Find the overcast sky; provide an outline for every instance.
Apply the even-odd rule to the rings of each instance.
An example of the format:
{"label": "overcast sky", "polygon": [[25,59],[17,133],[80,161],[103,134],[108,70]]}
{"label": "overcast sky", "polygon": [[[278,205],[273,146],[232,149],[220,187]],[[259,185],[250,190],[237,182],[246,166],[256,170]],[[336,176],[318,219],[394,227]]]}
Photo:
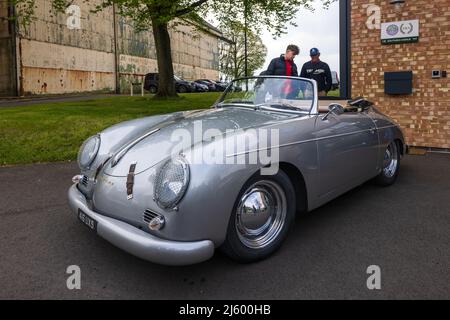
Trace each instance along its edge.
{"label": "overcast sky", "polygon": [[297,27],[289,26],[286,34],[274,40],[270,33],[266,31],[261,35],[264,43],[268,49],[268,53],[265,65],[258,73],[266,69],[272,59],[284,53],[288,44],[297,44],[300,48],[300,55],[296,57],[295,62],[299,68],[299,73],[303,63],[309,60],[309,50],[313,47],[317,47],[321,52],[321,60],[328,63],[332,71],[339,71],[339,2],[334,2],[328,10],[322,8],[321,1],[316,0],[314,6],[316,11],[312,12],[307,10],[300,10],[296,19]]}

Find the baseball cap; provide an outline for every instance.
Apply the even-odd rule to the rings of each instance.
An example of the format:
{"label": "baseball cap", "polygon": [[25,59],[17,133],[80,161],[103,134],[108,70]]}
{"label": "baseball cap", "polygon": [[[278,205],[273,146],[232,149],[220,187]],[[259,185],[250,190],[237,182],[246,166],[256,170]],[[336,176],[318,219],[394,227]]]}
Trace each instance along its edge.
{"label": "baseball cap", "polygon": [[320,54],[320,53],[319,49],[316,48],[312,48],[310,51],[310,56],[316,56]]}

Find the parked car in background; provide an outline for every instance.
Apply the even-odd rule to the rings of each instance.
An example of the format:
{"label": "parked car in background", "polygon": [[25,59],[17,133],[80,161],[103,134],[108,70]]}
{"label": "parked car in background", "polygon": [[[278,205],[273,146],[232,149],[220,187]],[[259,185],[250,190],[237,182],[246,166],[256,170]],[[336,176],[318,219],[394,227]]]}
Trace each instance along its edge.
{"label": "parked car in background", "polygon": [[219,92],[224,92],[228,85],[229,84],[224,82],[212,80],[206,79],[199,79],[201,80],[196,80],[196,82],[207,83],[209,86],[214,87],[214,91]]}
{"label": "parked car in background", "polygon": [[340,83],[338,73],[336,71],[332,71],[331,73],[332,77],[332,88],[333,92],[334,90],[338,90],[340,87]]}
{"label": "parked car in background", "polygon": [[199,84],[206,85],[208,87],[208,91],[211,92],[215,92],[216,90],[215,84],[212,83],[212,82],[201,80],[195,80],[194,82]]}
{"label": "parked car in background", "polygon": [[213,82],[216,86],[217,91],[222,92],[224,92],[228,86],[228,83],[223,82],[219,81],[213,81]]}
{"label": "parked car in background", "polygon": [[144,84],[144,88],[145,90],[150,92],[151,93],[157,93],[159,85],[159,75],[156,73],[149,73],[145,75]]}
{"label": "parked car in background", "polygon": [[[144,85],[144,89],[150,92],[151,93],[157,93],[159,85],[159,74],[157,73],[149,73],[145,75]],[[177,93],[195,92],[196,89],[194,85],[188,81],[186,81],[176,76],[174,77],[175,84]]]}
{"label": "parked car in background", "polygon": [[200,83],[194,82],[191,83],[193,84],[195,88],[195,92],[208,92],[210,91],[208,85]]}
{"label": "parked car in background", "polygon": [[196,87],[193,82],[185,80],[175,75],[174,77],[176,84],[176,89],[178,93],[196,92]]}
{"label": "parked car in background", "polygon": [[208,86],[210,92],[217,92],[218,90],[214,81],[206,79],[199,79],[194,81],[195,83],[204,84]]}

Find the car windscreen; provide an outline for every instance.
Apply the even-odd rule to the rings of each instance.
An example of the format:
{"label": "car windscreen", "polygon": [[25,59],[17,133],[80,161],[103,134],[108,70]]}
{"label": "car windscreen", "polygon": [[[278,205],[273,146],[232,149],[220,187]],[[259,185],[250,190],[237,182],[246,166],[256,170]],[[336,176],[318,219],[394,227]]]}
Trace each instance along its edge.
{"label": "car windscreen", "polygon": [[234,80],[218,101],[218,106],[235,105],[247,105],[252,107],[279,110],[306,112],[310,113],[314,104],[314,87],[312,82],[307,80],[293,77],[254,77]]}

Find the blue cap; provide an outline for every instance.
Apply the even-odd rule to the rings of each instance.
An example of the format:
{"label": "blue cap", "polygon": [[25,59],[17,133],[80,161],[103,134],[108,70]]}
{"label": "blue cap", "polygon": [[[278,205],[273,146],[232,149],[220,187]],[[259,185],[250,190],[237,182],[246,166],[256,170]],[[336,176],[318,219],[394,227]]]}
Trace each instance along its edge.
{"label": "blue cap", "polygon": [[316,48],[312,48],[310,51],[310,56],[316,56],[320,54],[320,53],[319,49]]}

